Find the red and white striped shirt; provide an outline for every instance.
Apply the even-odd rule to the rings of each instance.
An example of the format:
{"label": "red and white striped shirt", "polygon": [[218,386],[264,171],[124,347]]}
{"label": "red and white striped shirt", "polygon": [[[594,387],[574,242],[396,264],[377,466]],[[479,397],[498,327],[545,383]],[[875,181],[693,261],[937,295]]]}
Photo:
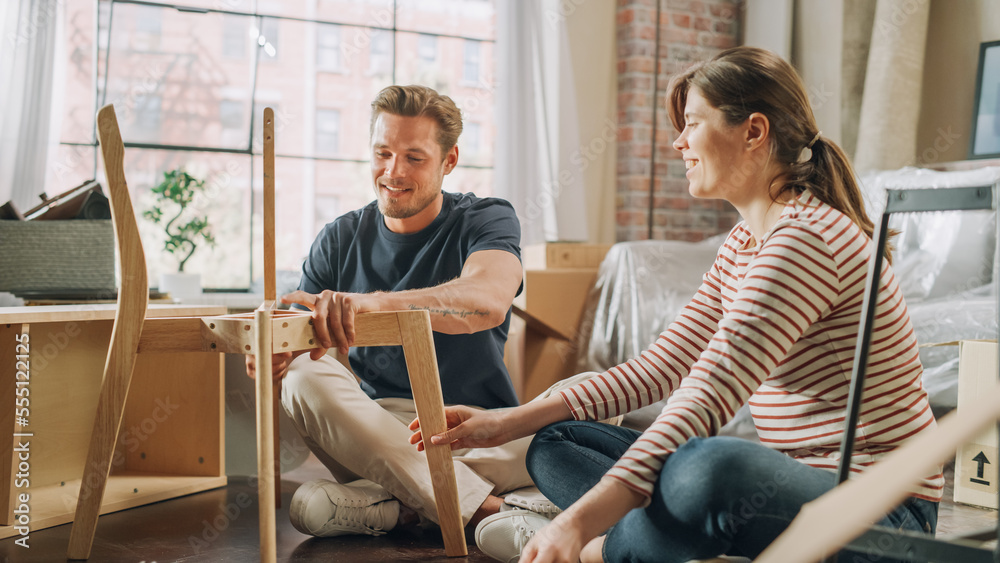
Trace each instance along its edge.
{"label": "red and white striped shirt", "polygon": [[[638,357],[560,393],[576,419],[602,420],[669,397],[664,410],[607,474],[649,497],[666,457],[691,438],[713,436],[747,400],[761,443],[815,467],[835,470],[839,459],[839,444],[845,428],[846,406],[869,259],[874,244],[847,216],[824,203],[807,191],[787,205],[778,221],[758,245],[743,222],[730,233],[696,295],[652,345]],[[858,473],[911,437],[936,425],[921,381],[922,371],[913,329],[893,270],[886,264],[882,273],[864,397],[851,466]],[[940,472],[924,479],[911,494],[934,502],[941,499],[944,481]]]}

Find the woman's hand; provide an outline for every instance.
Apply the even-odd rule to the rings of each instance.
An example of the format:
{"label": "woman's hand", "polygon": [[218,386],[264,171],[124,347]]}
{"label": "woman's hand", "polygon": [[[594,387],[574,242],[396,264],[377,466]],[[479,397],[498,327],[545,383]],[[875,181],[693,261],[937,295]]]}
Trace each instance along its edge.
{"label": "woman's hand", "polygon": [[[451,444],[451,449],[494,447],[533,434],[548,424],[571,418],[571,413],[559,395],[533,401],[517,407],[491,410],[483,410],[459,405],[445,408],[447,431],[430,437],[430,443],[434,445]],[[423,436],[420,430],[419,419],[415,419],[408,427],[415,432],[410,439],[410,443],[417,445],[418,452],[424,449]]]}
{"label": "woman's hand", "polygon": [[[451,449],[479,448],[492,447],[504,444],[512,439],[509,432],[505,430],[506,424],[501,410],[486,410],[476,409],[464,406],[453,406],[444,408],[448,430],[442,433],[430,437],[430,443],[436,445],[451,444]],[[417,446],[418,452],[425,449],[418,417],[409,424],[409,429],[415,431],[409,441]]]}
{"label": "woman's hand", "polygon": [[572,520],[565,518],[560,514],[551,523],[540,530],[535,535],[522,550],[520,560],[524,563],[575,563],[580,561],[580,554],[584,547],[591,538],[586,537],[586,531],[574,524]]}
{"label": "woman's hand", "polygon": [[520,561],[527,563],[576,562],[602,561],[604,534],[631,510],[642,506],[645,497],[615,478],[606,475],[589,491],[536,534],[522,551]]}

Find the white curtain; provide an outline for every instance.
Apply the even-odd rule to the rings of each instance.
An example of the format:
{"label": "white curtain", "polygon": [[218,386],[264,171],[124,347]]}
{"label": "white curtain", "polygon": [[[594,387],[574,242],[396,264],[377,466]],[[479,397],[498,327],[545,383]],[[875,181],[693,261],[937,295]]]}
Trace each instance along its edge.
{"label": "white curtain", "polygon": [[497,144],[494,167],[497,195],[509,200],[515,207],[522,225],[522,245],[559,240],[584,241],[588,240],[586,199],[579,155],[580,142],[577,124],[574,83],[564,17],[556,0],[536,1],[505,1],[497,3]]}
{"label": "white curtain", "polygon": [[11,199],[22,212],[38,203],[37,195],[44,191],[46,164],[51,146],[53,124],[51,117],[53,86],[56,69],[56,53],[64,3],[59,0],[5,0],[0,6],[0,105],[0,205]]}
{"label": "white curtain", "polygon": [[905,0],[879,0],[876,5],[862,99],[854,165],[859,174],[874,170],[887,170],[913,164],[916,149],[923,71],[930,3]]}

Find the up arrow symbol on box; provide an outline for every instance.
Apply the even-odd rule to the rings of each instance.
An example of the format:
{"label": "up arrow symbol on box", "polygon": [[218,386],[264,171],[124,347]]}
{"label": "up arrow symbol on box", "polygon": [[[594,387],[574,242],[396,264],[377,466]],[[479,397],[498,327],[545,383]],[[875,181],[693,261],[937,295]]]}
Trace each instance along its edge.
{"label": "up arrow symbol on box", "polygon": [[975,483],[989,486],[991,484],[987,481],[983,480],[984,474],[984,465],[991,463],[982,451],[981,451],[971,460],[978,463],[977,470],[977,478],[970,478],[970,481]]}

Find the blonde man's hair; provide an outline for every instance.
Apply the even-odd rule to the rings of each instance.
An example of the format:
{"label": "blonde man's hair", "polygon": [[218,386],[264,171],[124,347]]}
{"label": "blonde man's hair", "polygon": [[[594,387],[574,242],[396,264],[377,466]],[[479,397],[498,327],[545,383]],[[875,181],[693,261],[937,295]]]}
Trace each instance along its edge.
{"label": "blonde man's hair", "polygon": [[442,158],[455,146],[463,129],[461,113],[452,99],[437,92],[429,87],[418,85],[410,85],[406,86],[392,85],[381,90],[371,105],[370,138],[374,131],[375,122],[380,114],[385,113],[407,117],[417,117],[424,116],[431,117],[438,125],[437,141],[442,151]]}

